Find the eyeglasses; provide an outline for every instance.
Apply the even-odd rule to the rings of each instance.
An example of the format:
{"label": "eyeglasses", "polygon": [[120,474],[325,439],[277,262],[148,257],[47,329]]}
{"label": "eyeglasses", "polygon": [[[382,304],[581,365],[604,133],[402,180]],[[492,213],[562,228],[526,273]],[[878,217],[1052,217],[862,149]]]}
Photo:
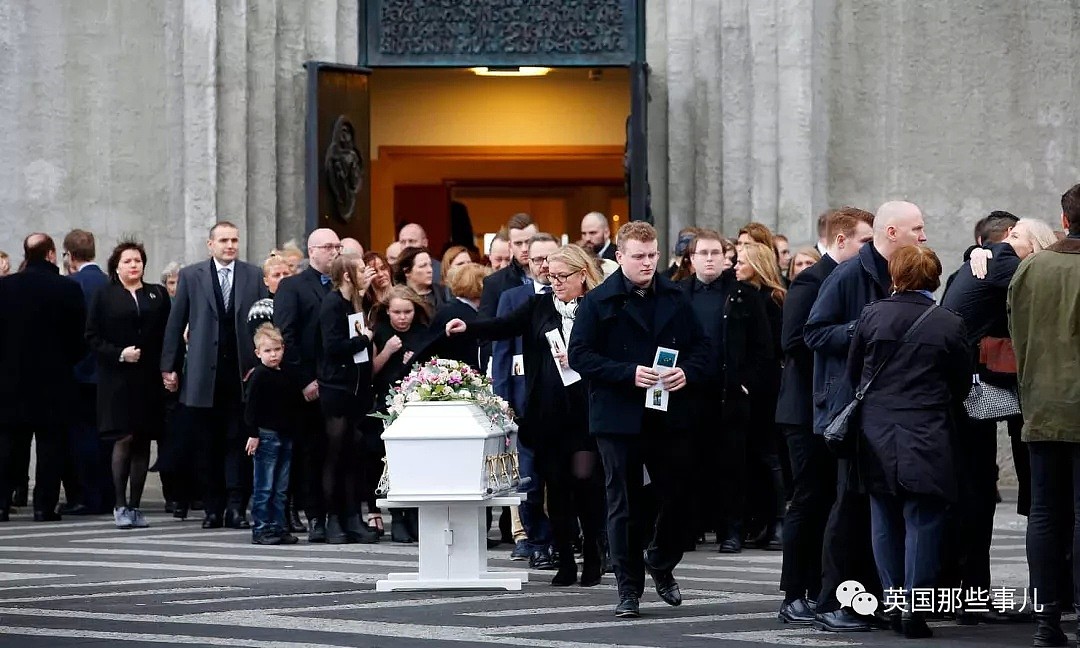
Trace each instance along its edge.
{"label": "eyeglasses", "polygon": [[542,256],[538,257],[531,257],[530,262],[539,266],[547,262],[547,256]]}
{"label": "eyeglasses", "polygon": [[581,270],[573,272],[562,274],[549,274],[549,278],[553,284],[555,283],[560,284],[564,283],[571,277],[581,272]]}
{"label": "eyeglasses", "polygon": [[725,256],[723,250],[700,250],[694,252],[694,255],[706,258],[719,257]]}
{"label": "eyeglasses", "polygon": [[326,244],[317,246],[310,246],[314,249],[320,249],[328,251],[335,250],[340,250],[344,247],[340,244],[330,244]]}

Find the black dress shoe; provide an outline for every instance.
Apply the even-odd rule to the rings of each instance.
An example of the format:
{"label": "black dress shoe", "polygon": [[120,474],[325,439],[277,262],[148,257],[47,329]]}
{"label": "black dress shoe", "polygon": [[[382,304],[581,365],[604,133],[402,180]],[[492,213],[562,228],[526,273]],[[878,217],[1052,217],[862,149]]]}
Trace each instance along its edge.
{"label": "black dress shoe", "polygon": [[378,533],[374,530],[368,527],[362,522],[359,514],[353,514],[344,518],[344,530],[350,543],[374,544],[379,541]]}
{"label": "black dress shoe", "polygon": [[291,545],[296,544],[300,541],[298,537],[288,532],[286,532],[279,536],[282,545]]}
{"label": "black dress shoe", "polygon": [[233,529],[250,529],[250,524],[246,517],[246,513],[242,510],[236,509],[230,509],[225,513],[224,524],[225,527]]}
{"label": "black dress shoe", "polygon": [[286,517],[286,525],[289,531],[298,533],[306,531],[307,527],[303,523],[300,518],[298,511],[291,509]]}
{"label": "black dress shoe", "polygon": [[870,624],[864,619],[846,610],[842,609],[834,611],[816,614],[813,623],[813,627],[817,629],[832,632],[866,632],[871,630]]}
{"label": "black dress shoe", "polygon": [[308,518],[308,543],[324,543],[326,540],[326,528],[324,519],[320,516],[317,516]]}
{"label": "black dress shoe", "polygon": [[655,588],[657,593],[664,602],[672,606],[679,606],[682,602],[681,593],[678,585],[670,571],[661,572],[652,569],[645,565],[650,574],[655,584]]}
{"label": "black dress shoe", "polygon": [[328,514],[327,519],[325,533],[325,542],[328,544],[345,544],[349,542],[349,538],[342,525],[339,516],[334,514]]}
{"label": "black dress shoe", "polygon": [[220,514],[211,513],[206,514],[202,523],[202,529],[211,529],[222,528],[223,524]]}
{"label": "black dress shoe", "polygon": [[734,554],[741,553],[742,549],[742,544],[738,536],[732,536],[722,540],[717,551],[720,553]]}
{"label": "black dress shoe", "polygon": [[[391,529],[391,540],[395,543],[410,543],[412,540],[405,518],[404,509],[397,509],[392,512]],[[492,540],[488,539],[488,548],[491,549]]]}
{"label": "black dress shoe", "polygon": [[186,520],[189,510],[188,505],[177,502],[174,506],[172,514],[174,518],[182,520]]}
{"label": "black dress shoe", "polygon": [[88,515],[92,513],[88,507],[80,503],[76,503],[74,504],[66,504],[61,508],[60,513],[63,515]]}
{"label": "black dress shoe", "polygon": [[784,604],[781,607],[778,614],[778,618],[785,623],[795,625],[812,625],[814,618],[814,613],[805,600],[800,598]]}
{"label": "black dress shoe", "polygon": [[925,619],[922,615],[909,612],[903,612],[901,622],[903,636],[910,639],[919,639],[932,637],[933,633],[927,624]]}
{"label": "black dress shoe", "polygon": [[1041,647],[1068,646],[1068,639],[1061,627],[1060,618],[1060,613],[1053,614],[1035,613],[1035,618],[1036,628],[1033,637],[1033,645]]}
{"label": "black dress shoe", "polygon": [[41,511],[35,510],[33,514],[33,520],[36,522],[50,522],[59,521],[62,519],[60,514],[53,511]]}
{"label": "black dress shoe", "polygon": [[615,616],[619,618],[639,618],[640,614],[638,598],[631,595],[621,595],[619,604],[615,607]]}
{"label": "black dress shoe", "polygon": [[278,545],[282,544],[282,539],[280,536],[272,535],[260,535],[262,536],[253,537],[251,543],[257,545]]}
{"label": "black dress shoe", "polygon": [[534,551],[530,559],[529,564],[530,569],[541,570],[555,570],[555,565],[552,560],[550,552],[545,549],[539,549]]}

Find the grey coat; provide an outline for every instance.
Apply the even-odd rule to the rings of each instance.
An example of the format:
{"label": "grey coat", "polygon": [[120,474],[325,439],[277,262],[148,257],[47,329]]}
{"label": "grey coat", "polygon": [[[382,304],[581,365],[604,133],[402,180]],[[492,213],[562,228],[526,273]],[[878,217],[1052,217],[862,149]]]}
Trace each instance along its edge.
{"label": "grey coat", "polygon": [[[180,372],[180,402],[189,407],[213,407],[219,338],[219,305],[214,293],[214,282],[218,281],[211,271],[212,261],[207,260],[182,268],[179,274],[177,290],[166,328],[160,369],[164,372]],[[245,370],[254,366],[254,346],[247,334],[246,316],[255,302],[268,295],[261,270],[256,266],[240,261],[235,261],[232,291],[232,311],[239,362],[234,371],[239,385]],[[189,341],[185,352],[183,337],[185,327],[189,328]]]}

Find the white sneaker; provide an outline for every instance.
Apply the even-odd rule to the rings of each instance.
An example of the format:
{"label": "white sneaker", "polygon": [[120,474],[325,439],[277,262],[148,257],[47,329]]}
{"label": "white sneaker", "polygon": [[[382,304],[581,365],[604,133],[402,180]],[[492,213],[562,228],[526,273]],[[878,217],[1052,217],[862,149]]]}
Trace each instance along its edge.
{"label": "white sneaker", "polygon": [[125,507],[121,507],[119,508],[114,508],[114,519],[117,529],[130,529],[135,525],[131,514],[131,510]]}
{"label": "white sneaker", "polygon": [[149,527],[149,524],[141,510],[136,508],[136,509],[129,508],[128,513],[134,528],[145,528]]}

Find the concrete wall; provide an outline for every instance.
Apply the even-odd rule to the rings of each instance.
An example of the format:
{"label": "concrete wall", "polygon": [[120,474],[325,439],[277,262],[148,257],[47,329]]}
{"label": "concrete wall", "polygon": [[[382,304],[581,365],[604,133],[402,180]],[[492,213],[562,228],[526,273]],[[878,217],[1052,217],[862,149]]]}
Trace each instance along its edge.
{"label": "concrete wall", "polygon": [[1077,168],[1080,78],[1075,72],[1080,43],[1076,35],[1080,6],[1074,2],[1015,3],[1008,0],[985,0],[975,3],[862,2],[858,0],[786,0],[780,3],[750,0],[647,0],[647,58],[652,66],[649,153],[654,212],[668,215],[669,232],[691,223],[715,226],[730,234],[751,218],[778,228],[797,240],[812,241],[814,216],[826,207],[853,204],[872,210],[886,199],[902,197],[922,205],[927,217],[930,242],[952,267],[970,240],[971,225],[990,210],[1000,209],[1057,222],[1059,194],[1080,179]]}
{"label": "concrete wall", "polygon": [[153,273],[171,260],[206,258],[206,228],[220,217],[239,223],[248,258],[261,259],[276,242],[303,234],[303,174],[304,60],[357,61],[357,0],[77,0],[14,0],[0,3],[0,226],[0,247],[21,261],[21,240],[28,231],[45,230],[58,239],[73,226],[95,230],[102,258],[119,236],[132,233],[146,242]]}

